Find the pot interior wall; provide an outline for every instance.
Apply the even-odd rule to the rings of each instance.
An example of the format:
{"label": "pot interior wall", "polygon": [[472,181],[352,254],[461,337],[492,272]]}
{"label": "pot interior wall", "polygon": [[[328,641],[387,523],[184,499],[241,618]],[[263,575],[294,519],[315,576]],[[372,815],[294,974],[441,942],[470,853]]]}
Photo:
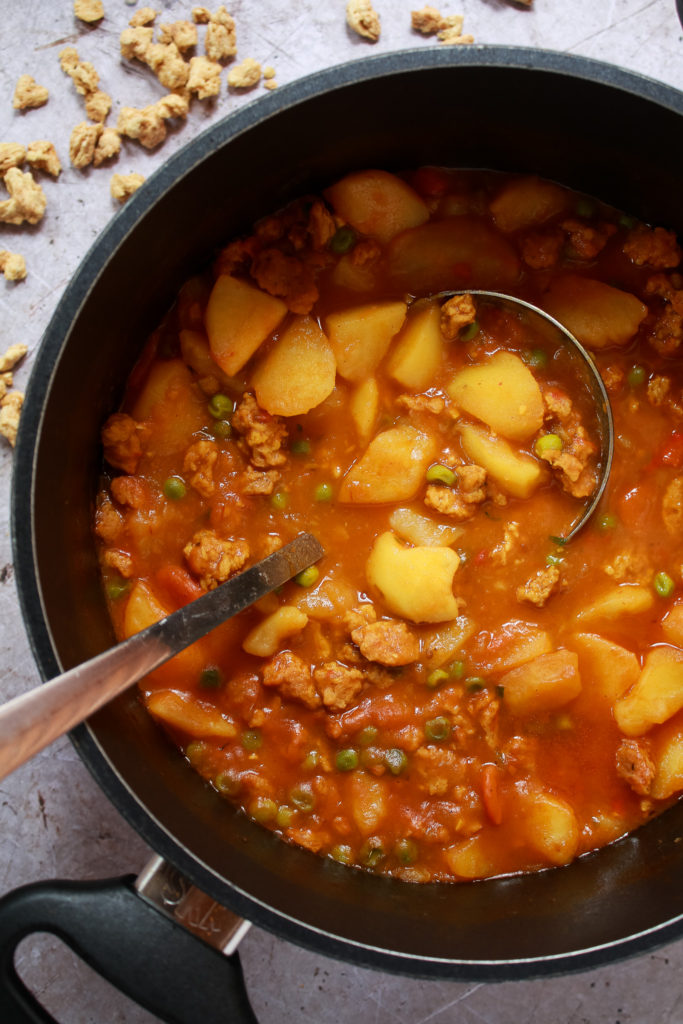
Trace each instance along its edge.
{"label": "pot interior wall", "polygon": [[[53,646],[65,668],[87,658],[113,642],[99,587],[90,523],[99,463],[98,436],[103,419],[117,406],[125,379],[146,336],[168,306],[183,279],[210,259],[215,248],[262,215],[356,167],[410,168],[425,163],[534,172],[595,195],[650,221],[683,230],[683,191],[680,187],[682,105],[674,110],[612,83],[600,66],[549,58],[537,69],[487,59],[485,51],[462,62],[442,56],[395,55],[333,72],[248,108],[236,125],[220,125],[163,168],[122,214],[120,222],[97,246],[58,312],[44,344],[54,357],[64,336],[69,338],[54,367],[43,357],[27,400],[35,408],[47,391],[42,422],[35,411],[24,430],[37,431],[34,480],[34,555]],[[133,695],[126,695],[77,733],[82,753],[110,796],[148,840],[211,893],[261,923],[305,943],[359,960],[423,972],[525,976],[544,968],[520,961],[559,957],[564,970],[572,964],[564,956],[578,951],[577,966],[591,961],[593,947],[609,945],[672,920],[683,912],[683,845],[676,842],[683,823],[683,808],[676,808],[637,835],[567,868],[527,877],[456,886],[413,887],[348,870],[287,846],[233,811],[198,779],[142,711]],[[32,602],[25,610],[44,673],[53,661],[41,612]],[[27,510],[19,483],[14,525],[21,536]],[[19,576],[29,576],[32,566],[19,537]]]}

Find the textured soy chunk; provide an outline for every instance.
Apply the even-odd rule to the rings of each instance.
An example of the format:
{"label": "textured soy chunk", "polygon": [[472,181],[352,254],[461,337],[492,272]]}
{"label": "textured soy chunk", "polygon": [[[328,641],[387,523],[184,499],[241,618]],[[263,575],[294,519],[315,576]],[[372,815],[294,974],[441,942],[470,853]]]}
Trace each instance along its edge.
{"label": "textured soy chunk", "polygon": [[620,729],[628,736],[641,735],[657,724],[665,722],[683,707],[683,651],[676,648],[662,646],[651,649],[646,657],[643,668],[637,681],[627,694],[614,704],[614,717]]}
{"label": "textured soy chunk", "polygon": [[325,319],[325,329],[335,356],[338,370],[341,376],[352,382],[359,382],[372,374],[384,356],[393,338],[401,328],[405,319],[407,307],[405,302],[397,301],[388,301],[367,304],[331,313]]}
{"label": "textured soy chunk", "polygon": [[366,568],[366,576],[369,584],[380,591],[390,611],[414,622],[444,622],[455,618],[458,614],[458,604],[452,590],[453,578],[460,561],[459,557],[450,547],[404,547],[391,532],[385,532],[378,537],[373,546]]}
{"label": "textured soy chunk", "polygon": [[146,700],[146,705],[149,712],[157,718],[176,729],[179,729],[195,737],[208,737],[213,736],[227,739],[234,738],[237,734],[237,728],[233,721],[219,712],[215,707],[200,703],[190,695],[185,695],[172,690],[158,690],[149,695]]}
{"label": "textured soy chunk", "polygon": [[327,338],[315,320],[307,316],[299,316],[291,323],[256,367],[252,376],[252,382],[257,400],[260,406],[272,415],[296,416],[306,413],[326,399],[334,388],[336,373],[335,357]]}
{"label": "textured soy chunk", "polygon": [[213,358],[227,375],[232,376],[240,371],[259,347],[281,322],[287,312],[287,305],[281,300],[248,283],[228,275],[220,275],[212,289],[205,315],[205,324]]}
{"label": "textured soy chunk", "polygon": [[542,306],[565,326],[582,343],[592,349],[626,345],[633,339],[641,323],[647,314],[647,308],[636,296],[600,281],[570,274],[555,278],[543,296]]}
{"label": "textured soy chunk", "polygon": [[430,385],[442,361],[444,345],[444,339],[440,328],[441,310],[439,303],[432,302],[418,305],[409,315],[399,337],[397,338],[387,361],[387,371],[392,378],[405,387],[417,390],[422,390]]}
{"label": "textured soy chunk", "polygon": [[350,174],[329,188],[325,195],[337,214],[358,231],[386,243],[398,233],[428,221],[430,211],[418,194],[400,178],[383,170],[369,170]]}
{"label": "textured soy chunk", "polygon": [[489,207],[498,228],[502,231],[508,233],[540,224],[564,211],[568,206],[570,199],[568,192],[555,184],[533,177],[525,177],[508,182],[491,203]]}
{"label": "textured soy chunk", "polygon": [[558,709],[577,697],[581,691],[581,681],[578,668],[578,656],[572,651],[561,649],[540,656],[504,674],[499,681],[504,690],[504,705],[514,715],[528,715]]}
{"label": "textured soy chunk", "polygon": [[530,370],[520,358],[512,353],[502,351],[495,354],[483,363],[465,367],[454,376],[447,388],[448,393],[460,410],[481,420],[497,433],[510,440],[522,441],[529,440],[543,425],[544,407],[540,387]]}
{"label": "textured soy chunk", "polygon": [[491,435],[482,429],[472,425],[463,425],[460,429],[462,447],[472,462],[485,468],[502,489],[516,497],[528,498],[543,480],[543,470],[539,462],[528,454],[515,450],[502,438]]}
{"label": "textured soy chunk", "polygon": [[363,455],[346,474],[339,491],[339,501],[346,503],[381,503],[406,500],[413,498],[423,482],[426,469],[434,457],[436,446],[432,438],[408,424],[403,424],[378,434],[371,442]]}
{"label": "textured soy chunk", "polygon": [[394,239],[389,248],[389,274],[396,284],[418,294],[466,287],[507,289],[516,281],[519,273],[519,260],[512,246],[486,222],[476,217],[460,216],[430,222],[406,232]]}

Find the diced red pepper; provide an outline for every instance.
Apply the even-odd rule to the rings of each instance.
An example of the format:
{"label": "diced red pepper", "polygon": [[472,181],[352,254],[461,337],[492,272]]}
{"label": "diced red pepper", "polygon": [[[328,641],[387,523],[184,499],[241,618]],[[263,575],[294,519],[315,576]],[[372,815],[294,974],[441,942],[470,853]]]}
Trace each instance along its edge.
{"label": "diced red pepper", "polygon": [[495,764],[485,764],[482,768],[482,796],[485,809],[493,825],[500,825],[503,819],[503,806],[500,785],[501,771]]}
{"label": "diced red pepper", "polygon": [[156,574],[156,582],[173,605],[175,609],[182,607],[203,594],[203,590],[199,584],[186,570],[179,566],[167,565],[158,570]]}

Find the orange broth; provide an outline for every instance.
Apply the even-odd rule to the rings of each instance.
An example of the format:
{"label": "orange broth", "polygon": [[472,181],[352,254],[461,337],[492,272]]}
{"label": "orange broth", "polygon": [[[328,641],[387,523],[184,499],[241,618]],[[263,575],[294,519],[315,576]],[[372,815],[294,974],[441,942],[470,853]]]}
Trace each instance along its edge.
{"label": "orange broth", "polygon": [[[105,470],[95,520],[105,589],[116,634],[123,639],[307,530],[318,537],[326,553],[319,564],[168,662],[140,683],[141,698],[204,779],[258,822],[319,855],[413,882],[451,882],[562,865],[617,838],[664,810],[683,787],[683,378],[676,352],[683,333],[683,288],[675,239],[594,200],[535,178],[425,167],[404,177],[362,171],[279,212],[222,251],[209,271],[189,281],[132,372],[122,409],[104,427]],[[561,542],[591,492],[574,481],[597,472],[598,442],[592,406],[566,358],[513,316],[479,304],[461,329],[446,328],[435,293],[445,288],[498,288],[548,308],[590,348],[610,392],[617,444],[609,487],[592,522],[569,545]],[[503,428],[459,407],[453,384],[465,370],[489,366],[499,353],[512,353],[522,386],[543,405],[539,420],[519,440],[515,396],[502,394]],[[417,369],[397,370],[397,352],[408,326],[427,305],[442,326],[419,338],[438,353],[426,385]],[[512,454],[513,474],[532,474],[529,495],[520,496],[498,471],[501,442]],[[246,336],[245,301],[260,334],[251,355],[235,356]],[[494,446],[482,467],[467,448],[467,436]],[[266,367],[293,337],[297,356]],[[380,436],[386,463],[363,462]],[[539,454],[559,442],[565,469]],[[426,599],[433,583],[452,611]],[[379,307],[376,327],[346,327],[368,318]],[[332,329],[340,313],[345,342]],[[219,308],[220,287],[230,300]]]}

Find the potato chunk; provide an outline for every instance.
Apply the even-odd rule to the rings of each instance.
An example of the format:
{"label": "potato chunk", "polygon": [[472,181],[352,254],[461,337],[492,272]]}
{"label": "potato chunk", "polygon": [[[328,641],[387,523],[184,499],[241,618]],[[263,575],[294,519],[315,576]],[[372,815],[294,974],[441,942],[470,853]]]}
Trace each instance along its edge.
{"label": "potato chunk", "polygon": [[444,622],[455,618],[458,614],[458,604],[452,590],[453,578],[460,561],[459,556],[449,547],[404,547],[391,532],[385,532],[378,537],[373,546],[366,568],[366,576],[369,584],[380,591],[388,607],[394,614],[417,623],[424,622]]}
{"label": "potato chunk", "polygon": [[409,508],[396,508],[389,517],[389,523],[393,530],[403,539],[415,545],[419,545],[436,547],[443,546],[451,546],[459,539],[463,532],[463,526],[440,523]]}
{"label": "potato chunk", "polygon": [[352,394],[349,401],[349,410],[361,442],[367,444],[374,429],[379,408],[379,389],[375,377],[368,377],[357,385]]}
{"label": "potato chunk", "polygon": [[500,351],[482,363],[466,367],[458,372],[447,387],[447,391],[460,410],[483,421],[496,433],[515,441],[525,441],[532,437],[543,425],[544,407],[540,387],[530,370],[518,356],[512,353]]}
{"label": "potato chunk", "polygon": [[561,649],[540,656],[506,673],[500,678],[499,683],[504,689],[504,704],[514,715],[528,715],[557,709],[575,699],[581,691],[581,681],[578,669],[578,656],[572,651]]}
{"label": "potato chunk", "polygon": [[368,836],[375,832],[385,819],[388,811],[386,782],[378,778],[374,778],[366,772],[354,772],[348,782],[352,818],[363,836]]}
{"label": "potato chunk", "polygon": [[663,736],[658,737],[657,747],[654,758],[656,771],[650,792],[655,799],[666,799],[683,789],[683,727],[677,719],[666,727]]}
{"label": "potato chunk", "polygon": [[437,627],[425,635],[425,658],[426,664],[429,669],[439,668],[452,660],[459,651],[474,633],[475,627],[472,621],[465,616],[461,615],[444,626]]}
{"label": "potato chunk", "polygon": [[589,623],[603,621],[617,621],[626,615],[637,614],[647,611],[652,608],[654,601],[653,592],[648,588],[640,585],[624,584],[612,587],[577,614],[576,619],[582,625]]}
{"label": "potato chunk", "polygon": [[447,848],[444,853],[449,870],[460,877],[466,879],[474,879],[487,877],[496,874],[496,864],[491,852],[487,847],[481,835],[474,835],[468,839]]}
{"label": "potato chunk", "polygon": [[662,628],[668,640],[677,647],[683,648],[683,601],[677,600],[662,621]]}
{"label": "potato chunk", "polygon": [[367,304],[329,314],[325,319],[325,327],[337,364],[340,375],[351,382],[359,382],[372,374],[384,356],[392,339],[401,328],[405,319],[407,307],[403,301],[388,301]]}
{"label": "potato chunk", "polygon": [[579,655],[579,670],[582,675],[590,679],[590,696],[598,695],[611,705],[634,684],[640,673],[640,667],[638,659],[634,653],[619,645],[596,634],[584,633],[576,633],[569,639],[569,645]]}
{"label": "potato chunk", "polygon": [[423,481],[426,470],[434,456],[436,448],[432,438],[409,425],[401,425],[378,434],[371,442],[365,452],[346,474],[339,491],[339,501],[347,503],[380,503],[413,499]]}
{"label": "potato chunk", "polygon": [[458,216],[430,222],[405,232],[393,240],[389,248],[389,273],[394,283],[415,293],[426,293],[466,287],[508,289],[517,279],[519,272],[519,260],[512,246],[484,221],[473,216]]}
{"label": "potato chunk", "polygon": [[429,210],[418,194],[400,178],[383,170],[368,170],[349,174],[327,190],[326,197],[337,214],[362,234],[372,236],[384,244],[400,232],[423,223],[429,219]]}
{"label": "potato chunk", "polygon": [[272,415],[294,416],[304,414],[325,400],[334,389],[336,373],[335,357],[327,338],[315,320],[308,316],[299,316],[288,327],[256,367],[252,376],[252,381],[258,404]]}
{"label": "potato chunk", "polygon": [[196,737],[205,737],[212,736],[229,739],[237,736],[237,728],[234,722],[214,707],[205,704],[201,704],[187,695],[171,690],[156,690],[146,698],[146,709],[155,717],[174,728],[179,729]]}
{"label": "potato chunk", "polygon": [[282,640],[301,631],[306,625],[309,617],[302,611],[294,606],[284,605],[268,616],[250,631],[245,638],[242,644],[243,649],[250,654],[261,657],[269,657],[276,652]]}
{"label": "potato chunk", "polygon": [[[170,687],[199,679],[201,673],[210,659],[207,654],[205,641],[199,640],[183,650],[149,674],[148,679],[156,685],[164,684]],[[124,637],[128,638],[166,617],[173,610],[163,605],[149,587],[145,583],[137,582],[132,590],[125,609],[123,624]]]}
{"label": "potato chunk", "polygon": [[220,275],[212,289],[205,315],[205,324],[213,358],[227,375],[234,376],[247,362],[258,348],[281,322],[287,312],[287,305],[280,299],[270,295],[251,284],[228,275]]}
{"label": "potato chunk", "polygon": [[193,434],[202,429],[206,422],[206,398],[198,389],[188,368],[181,359],[171,359],[154,363],[131,412],[132,418],[139,422],[144,421],[149,429],[150,447],[158,455],[167,455],[183,450],[189,446]]}
{"label": "potato chunk", "polygon": [[568,206],[570,198],[566,190],[554,184],[535,177],[530,176],[508,182],[491,203],[489,207],[498,228],[503,232],[508,233],[540,224],[564,211]]}
{"label": "potato chunk", "polygon": [[593,349],[625,345],[632,340],[647,313],[647,307],[635,296],[600,281],[570,274],[555,279],[543,297],[542,306],[565,326],[582,344]]}
{"label": "potato chunk", "polygon": [[646,657],[643,668],[635,685],[614,704],[614,717],[621,731],[630,736],[642,735],[655,725],[665,722],[683,707],[683,651],[676,648],[663,646],[651,649]]}
{"label": "potato chunk", "polygon": [[542,481],[544,473],[540,463],[528,454],[515,450],[502,438],[496,437],[473,425],[462,425],[460,429],[462,447],[469,458],[476,464],[484,467],[502,489],[516,497],[523,498],[529,497]]}
{"label": "potato chunk", "polygon": [[523,818],[522,829],[528,842],[545,858],[552,864],[557,866],[569,863],[574,859],[578,850],[580,832],[574,811],[567,802],[547,792],[532,792],[519,795]]}
{"label": "potato chunk", "polygon": [[440,326],[441,312],[440,305],[435,302],[419,304],[409,315],[399,337],[394,344],[387,363],[387,371],[392,378],[405,387],[417,390],[422,390],[431,384],[442,360],[444,345],[444,340]]}

